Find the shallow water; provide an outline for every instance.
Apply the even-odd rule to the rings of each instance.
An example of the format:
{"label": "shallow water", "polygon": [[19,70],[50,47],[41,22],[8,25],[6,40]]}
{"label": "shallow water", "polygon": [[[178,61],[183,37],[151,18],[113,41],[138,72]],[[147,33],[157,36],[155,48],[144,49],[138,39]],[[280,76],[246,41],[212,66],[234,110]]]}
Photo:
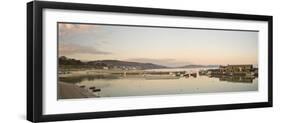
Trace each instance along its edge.
{"label": "shallow water", "polygon": [[[80,86],[85,86],[85,88],[90,90],[89,87],[94,87],[101,90],[98,92],[92,92],[101,97],[109,97],[132,96],[158,95],[182,94],[206,93],[227,92],[255,91],[259,90],[258,89],[258,78],[252,79],[240,77],[220,77],[220,78],[204,76],[198,76],[196,77],[190,77],[188,78],[182,77],[178,79],[153,79],[149,80],[142,77],[128,77],[116,79],[81,79],[80,82],[74,83]],[[194,71],[198,71],[198,69],[188,69]]]}

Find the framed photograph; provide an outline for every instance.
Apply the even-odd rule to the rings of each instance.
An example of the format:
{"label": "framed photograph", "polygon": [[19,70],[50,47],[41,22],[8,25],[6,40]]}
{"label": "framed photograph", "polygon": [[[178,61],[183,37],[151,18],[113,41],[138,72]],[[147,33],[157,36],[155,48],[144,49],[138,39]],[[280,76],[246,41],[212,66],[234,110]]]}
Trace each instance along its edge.
{"label": "framed photograph", "polygon": [[272,107],[272,23],[272,16],[225,13],[148,8],[87,4],[36,1],[27,4],[27,113],[27,120],[35,122],[69,120],[130,116],[161,114],[191,112],[249,108]]}

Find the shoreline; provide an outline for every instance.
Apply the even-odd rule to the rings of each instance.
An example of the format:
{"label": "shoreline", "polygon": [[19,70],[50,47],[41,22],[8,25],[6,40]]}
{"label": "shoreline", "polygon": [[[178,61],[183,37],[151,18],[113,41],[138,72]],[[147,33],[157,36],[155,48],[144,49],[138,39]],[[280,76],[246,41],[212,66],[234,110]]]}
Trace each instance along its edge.
{"label": "shoreline", "polygon": [[88,91],[87,89],[81,88],[78,86],[77,85],[64,82],[58,82],[58,99],[72,99],[77,98],[75,99],[80,98],[89,98],[98,97],[98,96]]}

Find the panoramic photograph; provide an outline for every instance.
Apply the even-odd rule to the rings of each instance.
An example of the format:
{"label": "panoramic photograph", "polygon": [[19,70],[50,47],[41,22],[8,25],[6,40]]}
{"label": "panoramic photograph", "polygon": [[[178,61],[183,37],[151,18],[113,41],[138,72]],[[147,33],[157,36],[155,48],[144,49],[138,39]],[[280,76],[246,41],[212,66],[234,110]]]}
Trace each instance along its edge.
{"label": "panoramic photograph", "polygon": [[130,25],[95,24],[58,22],[57,36],[58,38],[58,58],[57,62],[58,66],[57,99],[101,98],[112,97],[146,96],[165,95],[188,94],[221,93],[258,91],[258,31],[252,30],[237,30],[197,28],[138,26]]}

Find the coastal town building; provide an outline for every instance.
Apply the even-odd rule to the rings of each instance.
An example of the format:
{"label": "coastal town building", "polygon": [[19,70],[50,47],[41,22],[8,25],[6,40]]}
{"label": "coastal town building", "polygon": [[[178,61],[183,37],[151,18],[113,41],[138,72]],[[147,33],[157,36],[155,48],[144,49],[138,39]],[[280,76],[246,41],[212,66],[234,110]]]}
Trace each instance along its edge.
{"label": "coastal town building", "polygon": [[226,76],[224,75],[229,76],[258,76],[258,68],[254,68],[253,65],[228,65],[224,66],[220,65],[218,69],[211,69],[204,71],[204,70],[199,72],[200,75],[204,75],[219,76]]}
{"label": "coastal town building", "polygon": [[222,72],[230,73],[237,72],[251,72],[253,69],[253,65],[228,65],[226,66],[219,66],[219,71]]}

